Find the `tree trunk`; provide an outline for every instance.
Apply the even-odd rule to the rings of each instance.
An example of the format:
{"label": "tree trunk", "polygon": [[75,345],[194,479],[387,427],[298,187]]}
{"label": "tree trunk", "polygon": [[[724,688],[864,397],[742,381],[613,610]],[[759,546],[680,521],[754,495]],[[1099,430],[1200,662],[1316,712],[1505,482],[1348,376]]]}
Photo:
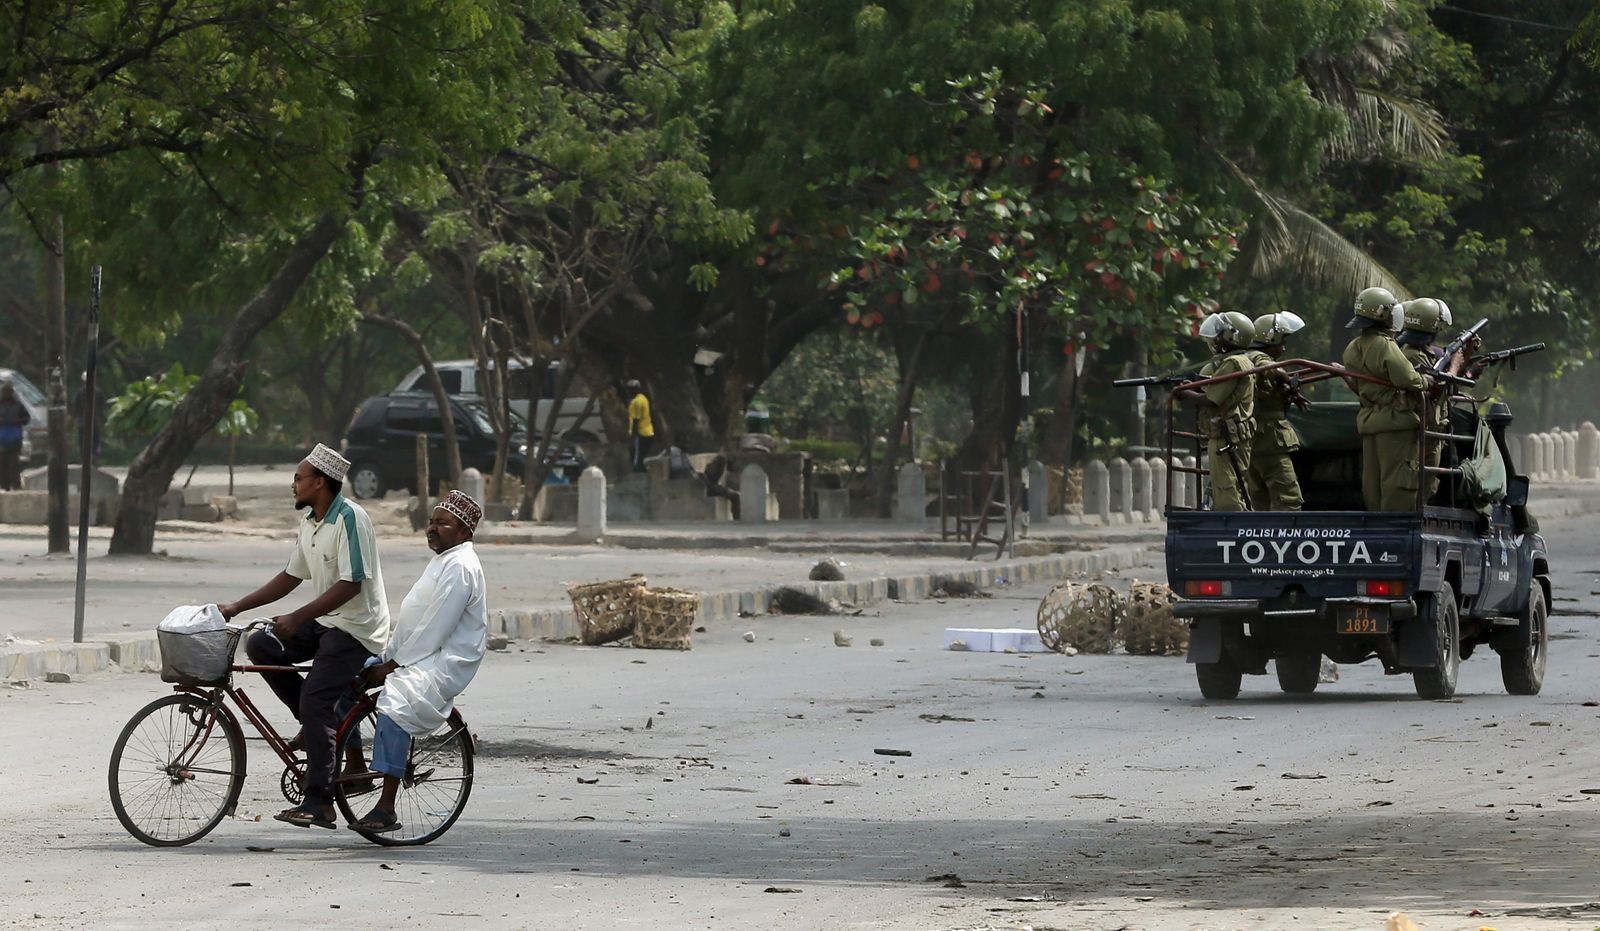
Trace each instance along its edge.
{"label": "tree trunk", "polygon": [[[1074,451],[1073,447],[1078,417],[1081,408],[1083,379],[1077,374],[1076,357],[1069,357],[1057,382],[1054,409],[1044,437],[1041,459],[1046,465],[1061,468],[1064,473],[1053,506],[1055,514],[1064,512],[1066,487],[1065,473],[1070,470]],[[1080,345],[1075,352],[1086,353],[1086,349]],[[1088,364],[1088,357],[1084,356],[1085,368]]]}
{"label": "tree trunk", "polygon": [[[390,329],[404,338],[416,354],[424,371],[440,413],[441,427],[443,432],[448,479],[452,488],[459,487],[462,467],[456,428],[449,397],[432,359],[425,340],[414,328],[400,320],[376,314],[363,314],[362,322]],[[419,495],[425,495],[428,489],[419,489]]]}
{"label": "tree trunk", "polygon": [[223,335],[199,381],[174,409],[171,417],[133,461],[123,488],[122,502],[110,546],[112,554],[148,554],[152,551],[159,498],[166,492],[176,471],[202,438],[211,431],[239,391],[247,364],[243,356],[253,339],[284,312],[301,285],[341,233],[342,221],[329,212],[298,240],[273,278],[236,314]]}
{"label": "tree trunk", "polygon": [[[53,241],[44,243],[44,264],[46,308],[47,478],[47,553],[65,553],[70,550],[68,519],[68,420],[66,414],[66,373],[65,241],[63,214],[56,208],[45,221]],[[49,151],[59,146],[59,132],[52,126],[45,128],[41,146]],[[59,162],[51,162],[45,170],[51,189],[57,189],[60,183],[61,168]]]}
{"label": "tree trunk", "polygon": [[[900,381],[895,414],[890,425],[884,459],[881,466],[878,484],[877,511],[880,518],[892,518],[896,489],[896,474],[902,449],[902,435],[911,419],[916,387],[920,377],[922,359],[933,334],[933,327],[925,327],[917,337],[909,353],[905,353],[901,338],[894,340],[899,368]],[[916,450],[911,449],[911,459],[915,459]]]}
{"label": "tree trunk", "polygon": [[[972,393],[973,427],[958,449],[955,459],[958,471],[984,472],[997,469],[1001,459],[1009,453],[1020,417],[1020,395],[1014,358],[1015,349],[1014,332],[1007,326],[994,357],[994,367],[989,371],[1001,373],[999,378],[979,374],[979,381]],[[987,483],[979,481],[975,493],[981,495]],[[983,507],[985,502],[973,501],[972,507]]]}

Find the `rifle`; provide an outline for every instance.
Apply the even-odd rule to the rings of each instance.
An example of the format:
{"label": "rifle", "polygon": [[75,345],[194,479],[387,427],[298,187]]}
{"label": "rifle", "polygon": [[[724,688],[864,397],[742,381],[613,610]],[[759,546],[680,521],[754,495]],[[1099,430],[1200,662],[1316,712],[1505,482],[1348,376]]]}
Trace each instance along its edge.
{"label": "rifle", "polygon": [[1469,361],[1470,366],[1484,367],[1502,362],[1509,362],[1512,369],[1516,369],[1516,358],[1522,355],[1546,350],[1546,343],[1540,342],[1526,345],[1473,356]]}
{"label": "rifle", "polygon": [[1431,370],[1438,373],[1445,373],[1452,358],[1465,347],[1467,343],[1479,333],[1489,323],[1488,318],[1482,318],[1474,325],[1458,334],[1445,348],[1443,354],[1435,363]]}
{"label": "rifle", "polygon": [[1112,382],[1114,387],[1125,387],[1182,385],[1203,378],[1196,372],[1185,372],[1143,377],[1118,379]]}

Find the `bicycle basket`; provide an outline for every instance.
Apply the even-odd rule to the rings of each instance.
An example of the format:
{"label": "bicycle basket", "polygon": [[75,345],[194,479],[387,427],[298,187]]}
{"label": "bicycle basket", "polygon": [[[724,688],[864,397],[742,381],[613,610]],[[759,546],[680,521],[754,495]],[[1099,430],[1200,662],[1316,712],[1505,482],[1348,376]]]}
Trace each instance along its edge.
{"label": "bicycle basket", "polygon": [[213,686],[226,684],[230,675],[230,668],[241,631],[222,629],[185,632],[158,630],[157,635],[162,662],[161,679],[166,682],[192,686]]}

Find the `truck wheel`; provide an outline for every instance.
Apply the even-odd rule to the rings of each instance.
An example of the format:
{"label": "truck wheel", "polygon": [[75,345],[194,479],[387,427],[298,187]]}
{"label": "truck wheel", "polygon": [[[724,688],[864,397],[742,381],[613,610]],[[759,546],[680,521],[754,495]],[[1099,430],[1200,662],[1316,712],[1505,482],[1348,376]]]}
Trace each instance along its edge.
{"label": "truck wheel", "polygon": [[1197,663],[1195,667],[1198,684],[1202,695],[1208,699],[1235,699],[1240,691],[1243,672],[1224,651],[1220,661],[1213,663]]}
{"label": "truck wheel", "polygon": [[1432,667],[1414,670],[1414,687],[1419,697],[1431,700],[1448,699],[1454,696],[1458,680],[1460,660],[1458,610],[1452,586],[1447,582],[1442,582],[1439,590],[1423,599],[1417,619],[1433,622],[1434,660]]}
{"label": "truck wheel", "polygon": [[1288,656],[1280,656],[1274,660],[1278,680],[1282,691],[1292,694],[1312,694],[1319,684],[1321,668],[1321,656],[1317,653],[1299,653]]}
{"label": "truck wheel", "polygon": [[1517,633],[1517,647],[1500,653],[1502,677],[1506,691],[1513,695],[1536,695],[1540,692],[1545,671],[1548,643],[1547,608],[1542,587],[1536,579],[1532,582],[1527,606]]}

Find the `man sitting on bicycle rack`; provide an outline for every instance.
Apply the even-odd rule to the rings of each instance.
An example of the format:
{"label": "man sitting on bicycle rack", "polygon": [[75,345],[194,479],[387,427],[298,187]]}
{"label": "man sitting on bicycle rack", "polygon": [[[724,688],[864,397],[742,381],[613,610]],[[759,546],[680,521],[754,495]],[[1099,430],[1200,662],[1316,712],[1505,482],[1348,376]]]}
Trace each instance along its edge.
{"label": "man sitting on bicycle rack", "polygon": [[487,647],[487,615],[484,576],[471,540],[483,512],[477,502],[461,491],[452,491],[438,503],[431,515],[425,538],[435,555],[402,602],[391,639],[381,657],[371,660],[365,676],[366,687],[384,687],[377,701],[378,716],[372,751],[372,770],[384,775],[382,794],[372,811],[350,827],[371,834],[390,833],[402,827],[394,809],[401,779],[422,779],[421,773],[406,773],[412,737],[428,736],[444,725],[453,708],[453,700],[466,688],[480,665]]}
{"label": "man sitting on bicycle rack", "polygon": [[308,579],[317,595],[298,610],[272,618],[273,626],[253,633],[245,645],[252,662],[261,665],[288,665],[311,660],[310,673],[263,673],[263,677],[298,719],[307,760],[303,803],[278,814],[275,819],[298,826],[336,827],[333,794],[335,738],[340,719],[337,706],[368,659],[382,652],[389,642],[391,626],[372,523],[364,510],[340,494],[350,462],[322,443],[297,465],[291,486],[296,509],[308,509],[286,568],[254,593],[218,608],[227,618],[282,599]]}

